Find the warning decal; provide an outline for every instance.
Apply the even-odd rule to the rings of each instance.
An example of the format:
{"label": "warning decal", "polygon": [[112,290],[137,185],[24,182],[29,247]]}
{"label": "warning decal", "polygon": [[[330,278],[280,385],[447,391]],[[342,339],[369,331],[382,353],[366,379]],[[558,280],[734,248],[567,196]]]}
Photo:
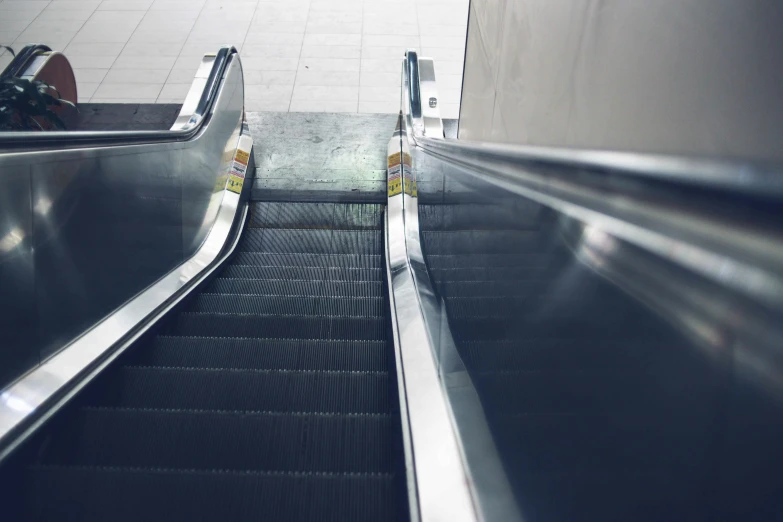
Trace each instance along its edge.
{"label": "warning decal", "polygon": [[250,153],[252,149],[252,138],[243,135],[240,139],[229,174],[227,185],[228,190],[237,193],[241,192],[246,175],[250,157]]}

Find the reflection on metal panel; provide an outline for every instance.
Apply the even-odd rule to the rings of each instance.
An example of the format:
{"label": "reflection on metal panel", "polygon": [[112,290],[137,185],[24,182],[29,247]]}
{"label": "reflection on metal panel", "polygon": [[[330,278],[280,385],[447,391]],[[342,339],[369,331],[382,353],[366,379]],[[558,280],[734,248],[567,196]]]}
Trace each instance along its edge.
{"label": "reflection on metal panel", "polygon": [[190,141],[88,148],[71,148],[0,154],[3,194],[14,198],[0,210],[0,234],[9,235],[0,254],[0,280],[14,281],[14,286],[3,285],[2,309],[24,310],[28,326],[19,321],[2,323],[3,371],[0,382],[4,384],[53,354],[91,326],[195,253],[212,227],[224,193],[226,179],[241,128],[243,109],[243,83],[238,58],[233,55],[205,126]]}
{"label": "reflection on metal panel", "polygon": [[424,161],[443,183],[418,183],[421,247],[437,297],[443,300],[450,334],[477,392],[523,520],[772,520],[783,508],[777,489],[783,457],[777,442],[783,435],[783,274],[779,264],[781,247],[779,171],[768,165],[688,160],[679,158],[453,142],[417,137],[411,151],[418,172]]}

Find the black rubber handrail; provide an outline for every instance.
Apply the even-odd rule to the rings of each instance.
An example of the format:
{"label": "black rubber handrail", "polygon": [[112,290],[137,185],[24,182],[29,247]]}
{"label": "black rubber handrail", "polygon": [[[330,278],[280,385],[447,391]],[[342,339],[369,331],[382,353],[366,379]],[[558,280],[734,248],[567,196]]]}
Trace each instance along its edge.
{"label": "black rubber handrail", "polygon": [[186,129],[174,131],[65,131],[43,132],[14,132],[0,133],[0,149],[15,149],[36,150],[49,148],[53,145],[63,148],[73,147],[117,145],[154,142],[172,142],[189,140],[198,132],[205,121],[204,116],[211,110],[216,98],[222,78],[228,66],[231,56],[238,53],[233,46],[224,46],[217,53],[205,87],[190,122],[193,126]]}
{"label": "black rubber handrail", "polygon": [[42,44],[27,44],[22,50],[15,54],[13,59],[0,74],[0,79],[14,77],[22,73],[28,62],[40,52],[52,52],[51,48]]}

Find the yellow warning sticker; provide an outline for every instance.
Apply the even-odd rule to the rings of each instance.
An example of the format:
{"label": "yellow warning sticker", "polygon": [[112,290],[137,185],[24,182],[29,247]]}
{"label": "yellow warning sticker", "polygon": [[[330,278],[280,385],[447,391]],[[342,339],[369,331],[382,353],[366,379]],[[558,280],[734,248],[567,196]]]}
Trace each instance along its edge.
{"label": "yellow warning sticker", "polygon": [[398,165],[391,167],[388,171],[388,179],[387,184],[388,192],[388,196],[392,196],[402,193],[402,188],[401,167],[398,163]]}
{"label": "yellow warning sticker", "polygon": [[241,193],[246,175],[252,148],[252,139],[248,136],[242,136],[239,141],[233,160],[232,166],[229,172],[229,178],[226,185],[227,190],[237,193]]}
{"label": "yellow warning sticker", "polygon": [[387,168],[391,168],[395,166],[400,164],[401,153],[397,152],[388,156],[387,167]]}

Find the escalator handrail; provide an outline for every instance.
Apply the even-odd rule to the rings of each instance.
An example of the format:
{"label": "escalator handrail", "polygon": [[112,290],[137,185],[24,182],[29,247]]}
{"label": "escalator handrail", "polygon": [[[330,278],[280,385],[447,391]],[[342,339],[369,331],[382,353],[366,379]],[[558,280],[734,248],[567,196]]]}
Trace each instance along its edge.
{"label": "escalator handrail", "polygon": [[783,164],[746,161],[724,161],[701,158],[583,149],[575,149],[480,142],[461,140],[441,140],[420,136],[414,136],[416,141],[424,150],[457,158],[469,157],[499,160],[515,165],[519,170],[531,167],[560,167],[575,171],[593,171],[610,175],[637,178],[643,181],[662,182],[765,198],[783,199]]}
{"label": "escalator handrail", "polygon": [[28,44],[20,51],[15,55],[13,59],[0,74],[0,79],[4,78],[15,77],[22,73],[29,61],[40,52],[52,52],[51,48],[42,44]]}
{"label": "escalator handrail", "polygon": [[[455,168],[457,172],[537,202],[604,232],[629,242],[758,302],[777,308],[783,308],[783,241],[777,221],[783,202],[783,166],[771,163],[731,161],[610,151],[567,149],[428,138],[424,127],[415,125],[411,130],[411,145],[425,154]],[[407,99],[412,100],[414,77],[407,85]]]}
{"label": "escalator handrail", "polygon": [[68,146],[87,146],[96,147],[108,145],[117,145],[154,142],[166,142],[187,141],[198,133],[214,103],[222,79],[230,62],[229,58],[238,52],[233,46],[223,46],[217,52],[205,86],[195,110],[186,127],[180,130],[150,131],[64,131],[42,132],[10,132],[0,133],[0,148],[10,149],[21,148],[28,150],[49,148],[54,145],[59,147]]}

